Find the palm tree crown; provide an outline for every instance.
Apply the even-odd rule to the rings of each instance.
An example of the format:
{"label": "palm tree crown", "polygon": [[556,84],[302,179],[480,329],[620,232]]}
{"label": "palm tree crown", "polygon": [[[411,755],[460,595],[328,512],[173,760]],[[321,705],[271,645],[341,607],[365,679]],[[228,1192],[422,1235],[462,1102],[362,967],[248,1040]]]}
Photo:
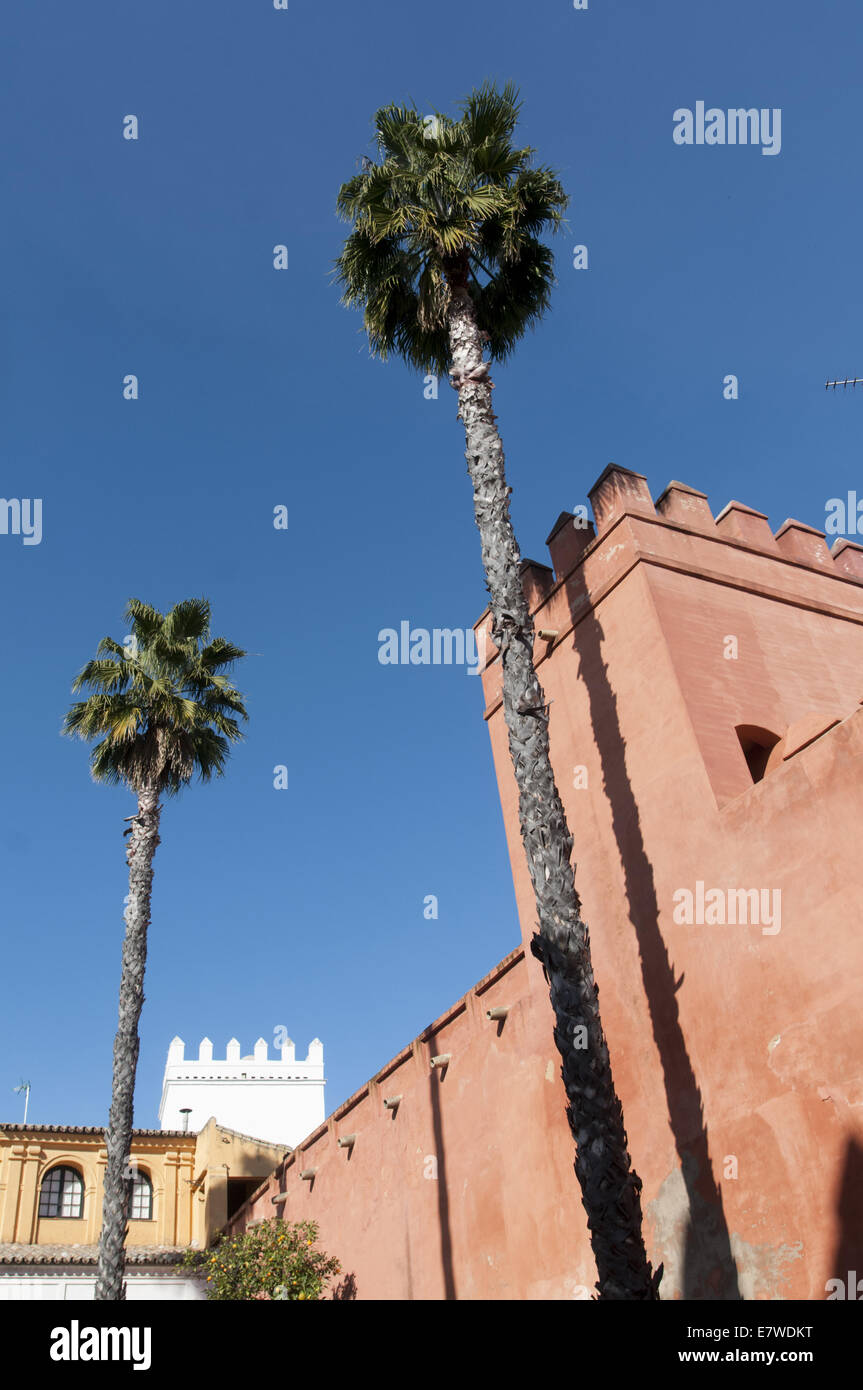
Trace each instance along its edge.
{"label": "palm tree crown", "polygon": [[516,89],[508,83],[501,92],[487,83],[463,103],[458,121],[441,115],[423,117],[416,108],[392,105],[381,108],[374,119],[380,157],[340,188],[337,210],[354,227],[336,264],[337,278],[344,288],[343,303],[364,307],[364,322],[373,355],[385,358],[395,352],[417,369],[446,374],[452,361],[446,316],[453,287],[465,288],[474,300],[476,320],[493,360],[505,360],[525,331],[548,307],[553,279],[553,256],[538,237],[560,225],[568,199],[553,171],[532,165],[533,149],[511,143],[520,110]]}
{"label": "palm tree crown", "polygon": [[90,690],[89,697],[74,704],[65,717],[63,732],[88,740],[99,739],[91,753],[91,772],[96,781],[125,784],[135,791],[148,787],[174,795],[197,773],[203,782],[223,773],[231,743],[243,738],[237,718],[248,719],[241,696],[223,672],[246,653],[222,638],[210,637],[210,604],[204,599],[189,599],[177,604],[166,615],[134,598],[128,604],[125,617],[131,625],[131,641],[125,646],[106,636],[98,645],[96,658],[87,663],[73,683],[73,692]]}

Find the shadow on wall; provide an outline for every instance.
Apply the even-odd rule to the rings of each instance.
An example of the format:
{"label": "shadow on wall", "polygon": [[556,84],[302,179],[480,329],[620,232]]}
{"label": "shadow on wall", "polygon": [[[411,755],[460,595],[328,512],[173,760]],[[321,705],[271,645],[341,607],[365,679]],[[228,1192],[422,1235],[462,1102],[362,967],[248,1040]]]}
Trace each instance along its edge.
{"label": "shadow on wall", "polygon": [[[441,1258],[445,1300],[457,1300],[454,1276],[446,1167],[442,1122],[440,1089],[445,1083],[448,1067],[434,1068],[429,1067],[429,1092],[434,1142]],[[429,1060],[436,1052],[435,1039],[429,1041]]]}
{"label": "shadow on wall", "polygon": [[[840,1279],[846,1286],[846,1297],[852,1297],[859,1301],[863,1294],[863,1287],[858,1290],[857,1281],[863,1281],[863,1148],[856,1139],[850,1138],[847,1144],[837,1206],[839,1232],[830,1277]],[[852,1294],[851,1284],[855,1286]]]}
{"label": "shadow on wall", "polygon": [[357,1283],[355,1273],[349,1273],[334,1287],[331,1297],[333,1301],[352,1301],[357,1299]]}
{"label": "shadow on wall", "polygon": [[[601,758],[604,790],[611,808],[614,833],[624,869],[629,913],[637,938],[643,980],[654,1037],[662,1065],[668,1112],[689,1207],[681,1261],[665,1250],[657,1251],[655,1262],[664,1261],[665,1273],[659,1293],[666,1298],[679,1294],[683,1299],[733,1301],[741,1298],[720,1189],[714,1179],[702,1099],[681,1028],[677,998],[683,979],[676,980],[659,927],[659,911],[652,867],[645,850],[637,804],[626,770],[625,746],[617,713],[617,702],[602,655],[603,627],[593,612],[579,620],[573,608],[574,648],[580,659],[580,673],[588,693],[592,726]],[[679,1271],[676,1289],[668,1286],[676,1267]]]}

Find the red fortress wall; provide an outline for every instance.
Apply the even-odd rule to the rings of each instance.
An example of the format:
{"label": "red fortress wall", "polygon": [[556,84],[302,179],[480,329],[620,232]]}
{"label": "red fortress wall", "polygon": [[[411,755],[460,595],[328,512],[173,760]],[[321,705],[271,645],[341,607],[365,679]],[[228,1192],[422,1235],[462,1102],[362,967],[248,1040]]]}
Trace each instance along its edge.
{"label": "red fortress wall", "polygon": [[[353,1276],[357,1297],[400,1300],[570,1298],[595,1281],[583,1210],[572,1168],[572,1152],[547,1001],[543,1004],[541,975],[519,947],[343,1105],[298,1149],[234,1218],[232,1230],[283,1211],[286,1220],[318,1220],[322,1247],[340,1258],[344,1275]],[[503,1023],[488,1020],[486,1011],[502,1007],[509,1010]],[[448,1066],[431,1068],[430,1058],[450,1054]],[[351,1149],[339,1148],[338,1137],[357,1136]],[[396,1109],[385,1109],[384,1100],[402,1097]],[[300,1176],[314,1170],[313,1181]]]}
{"label": "red fortress wall", "polygon": [[[764,515],[733,501],[714,520],[703,493],[672,482],[654,506],[643,476],[611,465],[590,492],[597,532],[564,513],[548,540],[554,569],[526,561],[522,570],[538,634],[534,654],[550,708],[551,755],[575,842],[576,880],[590,927],[600,1002],[642,1194],[649,1258],[664,1265],[663,1298],[825,1298],[827,1281],[863,1267],[863,709],[863,548],[790,521],[773,534]],[[580,1298],[595,1281],[541,967],[518,950],[332,1116],[235,1216],[233,1229],[281,1211],[288,1220],[314,1216],[325,1248],[338,1255],[360,1298]],[[500,699],[500,665],[490,644],[483,685],[524,940],[534,932],[533,897],[518,828],[517,799]],[[495,1005],[510,1010],[502,1024],[485,1018]],[[452,1057],[445,1070],[430,1067],[431,1055]],[[402,1096],[395,1113],[382,1100]]]}

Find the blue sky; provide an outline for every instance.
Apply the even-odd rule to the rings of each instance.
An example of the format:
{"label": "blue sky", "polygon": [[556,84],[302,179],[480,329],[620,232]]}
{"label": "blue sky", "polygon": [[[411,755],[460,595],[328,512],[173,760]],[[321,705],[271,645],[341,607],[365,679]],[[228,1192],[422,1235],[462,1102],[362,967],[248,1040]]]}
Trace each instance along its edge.
{"label": "blue sky", "polygon": [[[157,860],[135,1123],[154,1126],[169,1039],[253,1042],[285,1024],[299,1050],[316,1034],[324,1040],[332,1109],[519,941],[512,885],[478,682],[460,668],[381,666],[376,634],[388,626],[471,627],[486,601],[454,392],[427,401],[417,374],[368,359],[358,315],[342,308],[329,271],[346,230],[333,214],[336,191],[368,151],[373,111],[392,99],[446,112],[487,77],[520,86],[523,136],[560,173],[571,200],[551,314],[494,381],[522,553],[546,561],[544,539],[560,511],[577,504],[610,459],[646,474],[655,497],[672,477],[707,491],[716,512],[733,496],[770,514],[823,526],[827,499],[859,487],[862,390],[824,393],[825,376],[862,375],[859,151],[862,12],[857,3],[643,1],[474,5],[292,0],[286,13],[265,0],[132,6],[94,0],[84,9],[49,0],[5,15],[1,240],[6,284],[0,379],[3,496],[43,499],[42,544],[0,534],[2,697],[0,1119],[20,1117],[14,1083],[30,1078],[34,1122],[102,1124],[107,1115],[126,876],[122,830],[133,799],[89,781],[86,747],[58,736],[73,677],[105,633],[122,639],[124,602],[133,594],[161,608],[201,592],[212,600],[215,629],[251,653],[236,673],[252,718],[223,783],[191,789],[165,810]],[[675,145],[672,112],[696,104],[782,109],[782,151]],[[139,140],[122,139],[123,116],[139,116]],[[588,245],[589,270],[572,269],[572,247]],[[288,245],[289,270],[273,270],[274,244]],[[123,400],[125,374],[139,376],[140,399]],[[423,919],[424,895],[438,895],[439,920]],[[723,378],[739,377],[739,400],[723,400]],[[288,766],[288,790],[273,789],[275,765]],[[289,509],[287,532],[271,525],[277,504]]]}

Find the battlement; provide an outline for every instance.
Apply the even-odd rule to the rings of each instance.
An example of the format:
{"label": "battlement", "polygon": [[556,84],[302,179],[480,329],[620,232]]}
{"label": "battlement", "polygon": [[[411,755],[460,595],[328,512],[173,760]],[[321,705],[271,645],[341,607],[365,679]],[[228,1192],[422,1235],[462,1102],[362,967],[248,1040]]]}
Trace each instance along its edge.
{"label": "battlement", "polygon": [[[735,499],[728,502],[714,516],[705,493],[681,481],[671,480],[654,503],[644,475],[611,462],[587,493],[594,520],[587,517],[587,505],[560,514],[546,540],[552,566],[527,558],[522,561],[522,584],[537,626],[557,634],[553,640],[538,639],[534,655],[537,664],[549,655],[555,644],[640,561],[780,599],[863,623],[863,545],[839,534],[828,547],[826,532],[790,517],[774,532],[765,514]],[[486,670],[496,661],[497,651],[490,637],[490,611],[487,607],[474,626],[486,634]],[[849,515],[856,506],[856,494],[848,495]]]}
{"label": "battlement", "polygon": [[863,580],[863,546],[839,535],[828,548],[825,531],[789,517],[774,533],[765,514],[743,503],[732,499],[714,517],[705,493],[687,484],[672,479],[654,503],[644,475],[611,462],[587,493],[595,521],[567,512],[561,513],[547,541],[557,581],[565,578],[575,565],[625,517],[647,519],[722,541],[727,541],[846,579]]}
{"label": "battlement", "polygon": [[[645,680],[655,682],[659,671],[674,672],[664,711],[680,698],[681,718],[673,725],[650,711],[651,739],[663,728],[663,756],[670,762],[678,757],[685,728],[694,732],[717,803],[722,806],[794,758],[799,751],[849,719],[863,698],[863,545],[838,535],[829,548],[825,531],[789,517],[774,532],[765,513],[734,499],[714,514],[704,492],[674,479],[654,501],[644,475],[610,463],[588,492],[593,521],[586,505],[560,514],[546,541],[553,567],[525,558],[520,577],[534,622],[534,662],[547,697],[574,718],[579,699],[579,675],[594,666],[597,687],[605,664],[641,662]],[[475,626],[485,634],[483,681],[486,721],[491,721],[502,704],[501,671],[488,608]],[[844,513],[856,527],[857,495],[850,493],[845,511],[831,498],[825,522]],[[647,711],[636,691],[630,718],[637,723]],[[584,711],[584,739],[597,713]]]}
{"label": "battlement", "polygon": [[270,1061],[268,1042],[261,1036],[256,1042],[252,1053],[241,1055],[241,1043],[234,1037],[227,1043],[225,1057],[222,1061],[213,1057],[214,1044],[208,1037],[203,1038],[199,1045],[197,1059],[185,1059],[185,1044],[183,1039],[174,1037],[168,1051],[167,1068],[183,1065],[198,1071],[201,1063],[207,1068],[214,1066],[227,1075],[235,1075],[233,1068],[240,1064],[253,1063],[256,1067],[266,1063],[268,1074],[281,1075],[276,1069],[281,1065],[297,1065],[306,1068],[323,1068],[323,1043],[316,1037],[310,1042],[306,1059],[302,1061],[295,1057],[295,1044],[286,1034],[284,1040],[277,1048],[279,1059]]}

